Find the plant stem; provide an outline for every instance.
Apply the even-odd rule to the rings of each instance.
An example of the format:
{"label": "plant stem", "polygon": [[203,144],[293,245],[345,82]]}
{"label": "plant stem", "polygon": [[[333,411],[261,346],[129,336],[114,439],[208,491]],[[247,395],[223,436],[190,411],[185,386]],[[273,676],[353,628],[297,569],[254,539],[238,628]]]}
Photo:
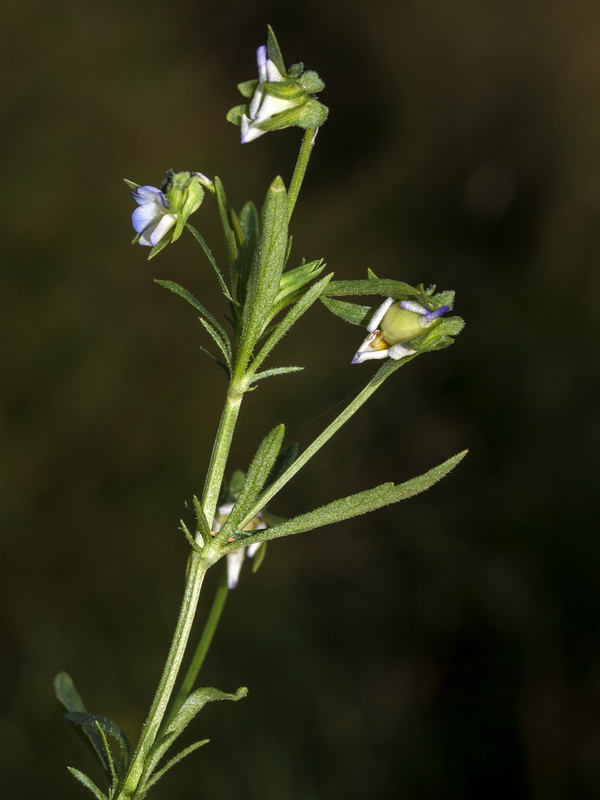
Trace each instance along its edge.
{"label": "plant stem", "polygon": [[291,217],[302,185],[305,174],[318,129],[306,129],[303,138],[298,157],[288,192],[288,221]]}
{"label": "plant stem", "polygon": [[[217,555],[213,550],[211,542],[206,542],[204,554],[192,553],[189,558],[185,590],[176,628],[159,685],[122,787],[114,800],[129,800],[136,792],[148,753],[154,743],[169,703],[189,639],[205,574]],[[203,495],[203,507],[209,526],[213,519],[224,474],[228,455],[243,395],[234,374],[229,387],[225,404],[215,439]]]}
{"label": "plant stem", "polygon": [[195,652],[182,684],[170,710],[163,723],[163,728],[167,728],[189,695],[192,690],[211,644],[228,596],[227,576],[226,571],[223,571],[213,602],[211,609]]}

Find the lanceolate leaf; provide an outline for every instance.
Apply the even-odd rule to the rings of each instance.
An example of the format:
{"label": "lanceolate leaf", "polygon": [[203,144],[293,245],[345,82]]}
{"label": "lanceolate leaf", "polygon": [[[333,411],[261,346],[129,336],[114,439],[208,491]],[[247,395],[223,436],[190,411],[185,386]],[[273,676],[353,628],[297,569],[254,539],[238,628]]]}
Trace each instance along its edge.
{"label": "lanceolate leaf", "polygon": [[327,297],[321,297],[320,300],[330,311],[347,322],[364,327],[367,325],[373,315],[374,308],[370,306],[365,306],[337,300]]}
{"label": "lanceolate leaf", "polygon": [[280,525],[249,535],[237,534],[235,543],[231,545],[231,549],[259,541],[266,541],[284,536],[313,530],[320,527],[360,515],[376,509],[411,497],[431,487],[452,470],[464,457],[467,451],[463,451],[425,473],[402,484],[386,483],[374,488],[333,502],[315,510],[291,519]]}
{"label": "lanceolate leaf", "polygon": [[193,744],[187,747],[167,762],[167,764],[155,773],[145,785],[139,795],[140,800],[147,794],[148,790],[162,778],[166,772],[178,763],[185,757],[209,742],[209,739],[204,739]]}
{"label": "lanceolate leaf", "polygon": [[213,268],[222,290],[228,300],[232,300],[232,298],[223,276],[210,249],[201,234],[190,224],[186,222],[186,226],[196,240],[200,245],[206,257]]}
{"label": "lanceolate leaf", "polygon": [[230,362],[231,356],[231,345],[225,329],[221,325],[216,319],[191,292],[178,284],[171,281],[159,280],[154,281],[161,286],[180,296],[201,313],[201,321],[214,339],[225,356],[228,362]]}
{"label": "lanceolate leaf", "polygon": [[120,769],[126,768],[129,761],[130,753],[130,745],[125,735],[113,721],[107,718],[85,712],[68,712],[64,716],[74,724],[80,726],[87,731],[96,731],[99,729],[116,740],[119,746],[121,757]]}
{"label": "lanceolate leaf", "polygon": [[223,700],[236,701],[245,697],[248,692],[247,687],[240,687],[233,695],[210,687],[198,689],[191,694],[184,703],[165,731],[149,752],[146,770],[149,777],[169,748],[186,727],[208,702]]}
{"label": "lanceolate leaf", "polygon": [[107,796],[103,793],[89,777],[82,772],[72,767],[67,767],[71,774],[81,783],[92,792],[93,795],[99,800],[107,800]]}
{"label": "lanceolate leaf", "polygon": [[256,248],[247,285],[241,324],[240,353],[245,352],[248,358],[268,319],[268,315],[278,292],[286,254],[288,221],[287,208],[287,194],[281,178],[275,178],[268,191],[261,214],[261,227],[259,239]]}
{"label": "lanceolate leaf", "polygon": [[284,425],[278,425],[263,439],[248,469],[243,487],[233,508],[219,535],[220,538],[227,539],[230,531],[234,531],[241,522],[249,507],[256,502],[258,496],[262,490],[270,474],[280,450],[285,431]]}
{"label": "lanceolate leaf", "polygon": [[320,280],[308,289],[305,294],[301,297],[278,324],[265,342],[256,356],[250,369],[251,374],[260,367],[269,354],[277,344],[296,322],[311,306],[322,293],[332,279],[333,272]]}
{"label": "lanceolate leaf", "polygon": [[382,295],[387,297],[391,297],[396,300],[401,300],[418,294],[418,289],[403,282],[389,279],[371,279],[367,280],[332,281],[324,295],[328,296],[369,295]]}
{"label": "lanceolate leaf", "polygon": [[290,366],[286,367],[279,367],[265,370],[254,374],[249,384],[257,383],[256,382],[265,378],[291,373],[299,372],[304,370],[304,367],[300,366]]}
{"label": "lanceolate leaf", "polygon": [[61,672],[55,677],[54,684],[56,697],[69,714],[65,715],[74,726],[83,740],[92,751],[100,764],[107,778],[111,778],[110,764],[111,756],[106,751],[102,737],[95,725],[83,726],[69,715],[83,715],[87,717],[93,717],[87,713],[82,700],[70,676],[65,672]]}

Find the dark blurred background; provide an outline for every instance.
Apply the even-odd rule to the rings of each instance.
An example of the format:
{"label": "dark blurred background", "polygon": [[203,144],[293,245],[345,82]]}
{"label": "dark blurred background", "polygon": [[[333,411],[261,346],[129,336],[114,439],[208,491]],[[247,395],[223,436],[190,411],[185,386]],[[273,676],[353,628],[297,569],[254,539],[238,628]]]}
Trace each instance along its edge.
{"label": "dark blurred background", "polygon": [[[291,515],[382,481],[406,479],[468,446],[471,455],[448,479],[427,494],[353,522],[272,544],[260,573],[245,572],[230,600],[202,680],[221,689],[251,688],[243,704],[216,704],[202,712],[185,741],[209,736],[213,742],[163,779],[153,797],[222,800],[518,799],[571,800],[600,797],[600,543],[595,492],[599,426],[596,393],[600,234],[600,8],[595,0],[402,0],[398,2],[147,2],[22,0],[4,9],[2,59],[2,395],[1,757],[2,785],[15,800],[87,796],[65,770],[66,762],[101,780],[89,756],[61,716],[50,689],[56,671],[73,674],[90,710],[111,717],[135,738],[151,701],[179,607],[187,547],[177,528],[185,500],[200,491],[225,387],[223,376],[198,349],[208,343],[192,309],[151,282],[155,276],[184,283],[212,308],[222,309],[213,278],[196,245],[184,239],[147,264],[147,250],[130,246],[132,201],[121,178],[157,185],[168,167],[221,175],[235,204],[260,199],[275,173],[289,180],[301,134],[295,128],[243,145],[224,113],[239,101],[235,83],[256,76],[254,51],[273,24],[288,64],[301,59],[325,79],[330,118],[321,132],[293,224],[295,261],[324,257],[339,279],[364,277],[368,266],[381,276],[457,289],[457,310],[469,323],[453,348],[418,360],[396,375],[271,506],[274,513]],[[318,307],[285,340],[270,364],[304,364],[308,371],[266,382],[246,400],[231,467],[245,467],[264,432],[283,420],[290,440],[306,445],[376,368],[348,364],[363,335]],[[223,254],[214,206],[208,200],[194,219],[218,255]]]}

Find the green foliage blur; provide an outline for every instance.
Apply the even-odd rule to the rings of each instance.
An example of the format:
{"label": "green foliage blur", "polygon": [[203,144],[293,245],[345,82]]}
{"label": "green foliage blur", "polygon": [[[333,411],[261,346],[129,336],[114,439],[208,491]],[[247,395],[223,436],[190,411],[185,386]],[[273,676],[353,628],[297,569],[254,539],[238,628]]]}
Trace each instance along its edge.
{"label": "green foliage blur", "polygon": [[[273,514],[295,514],[387,480],[403,481],[468,446],[471,454],[455,473],[426,494],[356,521],[272,544],[257,576],[246,567],[228,605],[202,680],[227,692],[247,684],[248,699],[203,710],[189,736],[213,740],[160,783],[153,797],[183,800],[365,800],[586,799],[600,795],[600,543],[596,506],[599,433],[596,390],[600,238],[600,18],[595,0],[296,2],[119,2],[112,0],[21,1],[3,9],[0,79],[3,195],[1,222],[2,527],[0,773],[13,800],[86,797],[64,766],[69,764],[100,777],[52,698],[52,678],[62,668],[72,673],[90,711],[111,717],[134,738],[152,700],[179,605],[188,545],[177,528],[186,500],[200,491],[224,392],[225,378],[198,349],[209,341],[189,308],[151,281],[154,277],[182,283],[217,311],[221,300],[207,264],[189,235],[148,264],[146,248],[130,247],[132,201],[122,178],[157,186],[168,168],[219,174],[235,204],[261,199],[275,173],[289,181],[302,132],[293,128],[241,146],[238,130],[224,121],[271,22],[289,61],[302,60],[325,79],[330,118],[321,131],[292,227],[296,260],[324,257],[338,279],[364,278],[370,266],[378,275],[457,291],[456,310],[468,323],[455,347],[420,358],[397,374],[279,497]],[[267,382],[246,399],[231,468],[245,468],[266,430],[285,421],[291,439],[306,445],[376,368],[349,363],[363,337],[319,306],[284,340],[277,363],[304,364],[308,371]],[[218,255],[223,255],[214,205],[206,201],[193,220]]]}

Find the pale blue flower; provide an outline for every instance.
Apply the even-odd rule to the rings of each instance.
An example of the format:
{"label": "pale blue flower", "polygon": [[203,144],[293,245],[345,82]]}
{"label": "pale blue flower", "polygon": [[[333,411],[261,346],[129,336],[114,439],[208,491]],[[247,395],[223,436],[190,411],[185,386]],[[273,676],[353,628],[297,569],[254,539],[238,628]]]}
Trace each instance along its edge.
{"label": "pale blue flower", "polygon": [[165,196],[161,190],[151,186],[139,186],[132,194],[139,207],[132,213],[132,223],[135,230],[139,235],[139,244],[152,247],[156,245],[169,231],[176,223],[177,215],[170,212]]}

